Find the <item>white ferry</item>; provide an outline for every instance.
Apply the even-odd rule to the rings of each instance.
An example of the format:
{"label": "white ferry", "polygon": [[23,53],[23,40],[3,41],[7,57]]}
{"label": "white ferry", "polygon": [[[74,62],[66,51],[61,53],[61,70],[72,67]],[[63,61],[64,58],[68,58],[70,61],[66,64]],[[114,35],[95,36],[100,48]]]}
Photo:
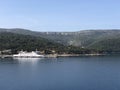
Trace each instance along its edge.
{"label": "white ferry", "polygon": [[15,54],[14,53],[13,58],[43,58],[45,56],[43,55],[38,54],[34,51],[30,52],[21,51],[17,54]]}

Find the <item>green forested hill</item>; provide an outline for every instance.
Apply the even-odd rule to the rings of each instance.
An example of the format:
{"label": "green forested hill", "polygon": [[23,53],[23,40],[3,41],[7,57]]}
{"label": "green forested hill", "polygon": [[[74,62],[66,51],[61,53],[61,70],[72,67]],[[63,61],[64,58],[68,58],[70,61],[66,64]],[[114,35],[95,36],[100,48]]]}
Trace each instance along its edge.
{"label": "green forested hill", "polygon": [[120,37],[115,37],[117,38],[110,38],[102,39],[91,44],[91,46],[90,44],[88,48],[92,49],[101,50],[107,51],[110,52],[120,52]]}
{"label": "green forested hill", "polygon": [[45,53],[53,53],[50,51],[54,50],[56,53],[61,54],[65,53],[72,54],[83,54],[87,53],[87,54],[91,53],[91,50],[85,49],[78,47],[70,46],[66,46],[62,44],[58,43],[56,43],[52,41],[39,37],[37,37],[29,35],[18,34],[7,32],[0,32],[0,51],[6,50],[10,50],[8,49],[12,50],[13,53],[17,53],[15,52],[22,50],[28,51],[32,51],[36,50],[36,49],[41,51],[45,51]]}
{"label": "green forested hill", "polygon": [[[30,48],[34,48],[34,49],[38,46],[42,45],[43,46],[39,49],[44,48],[46,48],[54,46],[54,48],[58,48],[60,49],[64,45],[65,45],[63,50],[65,50],[67,48],[68,51],[68,48],[66,46],[74,46],[76,50],[74,51],[79,51],[81,47],[87,49],[93,49],[103,51],[120,51],[120,30],[112,29],[114,30],[84,30],[76,32],[36,32],[28,30],[22,29],[0,29],[0,32],[5,32],[9,33],[10,32],[16,34],[21,34],[17,36],[19,36],[23,35],[23,38],[20,40],[21,42],[18,43],[21,43],[22,42],[23,46],[22,47],[29,48],[24,44],[23,41],[25,36],[26,38],[26,35],[33,38],[34,36],[34,43],[30,44],[32,45],[32,47],[28,47]],[[53,44],[53,41],[55,45],[48,44],[47,42],[49,42]],[[43,38],[45,38],[44,41],[43,43]],[[6,45],[10,45],[9,44],[10,43],[6,44]],[[16,47],[13,45],[10,46],[14,47],[12,46]],[[41,41],[42,43],[41,45],[40,43]],[[39,45],[38,42],[38,40],[39,41]],[[37,45],[34,45],[36,44],[37,42]],[[14,38],[13,40],[15,41]],[[28,41],[30,40],[25,40]],[[4,44],[3,46],[5,47]],[[72,49],[73,51],[73,48]]]}
{"label": "green forested hill", "polygon": [[39,50],[52,50],[61,51],[66,47],[61,44],[55,43],[47,40],[47,39],[35,37],[34,36],[26,35],[17,34],[6,32],[1,32],[0,35],[0,50],[4,50],[8,49],[17,50],[17,51],[22,49],[25,50],[31,51],[34,50],[38,49]]}
{"label": "green forested hill", "polygon": [[0,29],[0,32],[10,32],[18,34],[29,35],[37,37],[47,38],[45,39],[51,40],[55,42],[60,43],[66,45],[80,46],[87,47],[96,42],[96,41],[103,40],[107,38],[112,38],[119,37],[120,35],[120,30],[112,29],[114,30],[83,30],[76,32],[37,32],[24,29],[19,29],[15,28],[17,29]]}

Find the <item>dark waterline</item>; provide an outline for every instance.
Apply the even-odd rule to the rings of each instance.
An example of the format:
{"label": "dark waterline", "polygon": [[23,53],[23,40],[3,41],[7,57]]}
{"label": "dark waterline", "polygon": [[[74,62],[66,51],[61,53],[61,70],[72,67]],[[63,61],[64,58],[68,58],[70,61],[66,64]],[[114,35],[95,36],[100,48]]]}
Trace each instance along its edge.
{"label": "dark waterline", "polygon": [[21,59],[17,60],[13,59],[0,59],[0,90],[120,90],[120,56],[95,56],[93,57],[71,57],[59,58],[39,59]]}

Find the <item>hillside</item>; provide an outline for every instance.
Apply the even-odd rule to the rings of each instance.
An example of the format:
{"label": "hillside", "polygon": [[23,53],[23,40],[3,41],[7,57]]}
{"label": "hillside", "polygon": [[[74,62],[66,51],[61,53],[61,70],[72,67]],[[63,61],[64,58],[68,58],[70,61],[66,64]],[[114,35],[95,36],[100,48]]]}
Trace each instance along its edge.
{"label": "hillside", "polygon": [[51,41],[51,39],[53,43],[54,42],[66,45],[70,45],[78,47],[93,49],[99,50],[110,51],[120,51],[120,41],[119,43],[120,39],[120,30],[112,29],[114,30],[84,30],[76,32],[36,32],[28,30],[22,29],[0,29],[0,32],[11,32],[17,34],[28,35],[36,37],[36,38],[39,37],[45,38]]}
{"label": "hillside", "polygon": [[94,41],[98,41],[98,40],[106,38],[110,38],[110,37],[112,38],[118,36],[120,36],[120,30],[84,30],[76,32],[37,32],[24,29],[19,29],[15,28],[17,29],[0,29],[0,32],[10,32],[19,34],[28,35],[39,37],[42,37],[47,39],[52,40],[56,42],[62,43],[62,44],[64,43],[66,45],[81,46],[85,46],[84,47],[90,46],[88,45],[94,43]]}
{"label": "hillside", "polygon": [[120,37],[116,37],[112,38],[108,38],[100,40],[95,42],[88,46],[90,47],[87,48],[93,49],[102,50],[110,52],[120,52]]}
{"label": "hillside", "polygon": [[55,43],[43,38],[31,36],[30,35],[26,35],[16,34],[8,32],[0,32],[0,51],[3,50],[5,50],[10,49],[15,51],[24,50],[30,51],[38,49],[39,50],[52,50],[59,51],[59,52],[63,50],[64,50],[65,46],[64,46],[61,44]]}

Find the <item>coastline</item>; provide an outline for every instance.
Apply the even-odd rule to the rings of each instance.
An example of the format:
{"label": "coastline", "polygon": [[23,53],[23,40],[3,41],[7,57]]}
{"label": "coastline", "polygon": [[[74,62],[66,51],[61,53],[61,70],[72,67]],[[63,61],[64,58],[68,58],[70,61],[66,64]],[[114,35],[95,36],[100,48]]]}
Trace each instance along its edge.
{"label": "coastline", "polygon": [[87,56],[97,56],[108,55],[106,54],[59,54],[58,57],[74,57]]}
{"label": "coastline", "polygon": [[[109,55],[107,54],[47,54],[49,55],[44,55],[46,59],[47,58],[51,58],[64,57],[74,57],[87,56],[98,56]],[[0,58],[13,58],[13,55],[0,55]]]}

